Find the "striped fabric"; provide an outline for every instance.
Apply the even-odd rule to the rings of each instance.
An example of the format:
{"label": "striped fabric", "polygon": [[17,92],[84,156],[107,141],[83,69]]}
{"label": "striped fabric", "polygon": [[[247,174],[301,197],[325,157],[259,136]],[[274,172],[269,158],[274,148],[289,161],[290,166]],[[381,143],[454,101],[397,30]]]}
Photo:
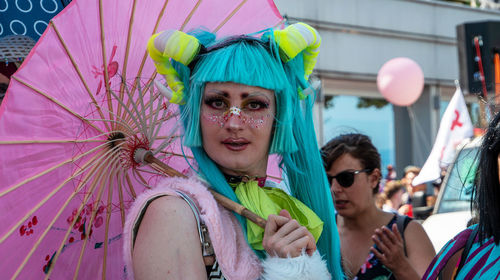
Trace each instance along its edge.
{"label": "striped fabric", "polygon": [[218,264],[217,260],[216,259],[210,270],[207,272],[208,280],[225,280],[225,278],[222,273]]}
{"label": "striped fabric", "polygon": [[[500,245],[495,245],[493,238],[491,238],[480,242],[476,239],[470,250],[469,254],[462,268],[457,274],[455,279],[500,279]],[[445,266],[450,258],[458,251],[464,247],[470,234],[476,225],[473,225],[460,233],[448,242],[434,258],[422,279],[438,279],[439,274]]]}

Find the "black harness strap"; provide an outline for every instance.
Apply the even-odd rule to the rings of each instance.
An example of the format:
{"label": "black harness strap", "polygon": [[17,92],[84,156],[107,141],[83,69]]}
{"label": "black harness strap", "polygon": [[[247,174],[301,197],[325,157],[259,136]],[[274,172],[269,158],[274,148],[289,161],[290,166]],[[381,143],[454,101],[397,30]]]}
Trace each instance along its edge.
{"label": "black harness strap", "polygon": [[470,250],[475,240],[478,233],[479,226],[476,226],[471,233],[468,238],[465,246],[463,251],[461,255],[459,266],[457,268],[455,275],[455,279],[459,272],[463,267],[465,263],[470,252]]}
{"label": "black harness strap", "polygon": [[405,256],[407,256],[407,250],[406,245],[404,232],[407,226],[412,219],[410,217],[403,215],[395,214],[397,215],[396,222],[399,233],[400,233],[403,240],[403,244]]}

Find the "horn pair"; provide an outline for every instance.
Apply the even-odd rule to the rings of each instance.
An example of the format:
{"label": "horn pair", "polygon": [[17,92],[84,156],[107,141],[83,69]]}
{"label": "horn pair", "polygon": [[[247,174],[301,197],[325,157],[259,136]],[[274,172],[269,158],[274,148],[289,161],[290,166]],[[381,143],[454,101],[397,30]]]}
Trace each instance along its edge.
{"label": "horn pair", "polygon": [[[150,56],[153,60],[158,73],[164,75],[170,90],[159,82],[155,81],[155,83],[161,93],[168,99],[170,103],[184,104],[184,86],[177,72],[171,64],[170,58],[186,66],[190,64],[200,51],[202,46],[196,37],[187,34],[181,31],[175,30],[166,30],[160,33],[155,34],[149,39],[147,48]],[[283,62],[286,63],[301,53],[303,54],[305,79],[307,81],[316,63],[320,45],[321,39],[317,31],[310,26],[304,23],[296,23],[282,30],[277,30],[273,32],[274,38],[280,49],[280,56]]]}

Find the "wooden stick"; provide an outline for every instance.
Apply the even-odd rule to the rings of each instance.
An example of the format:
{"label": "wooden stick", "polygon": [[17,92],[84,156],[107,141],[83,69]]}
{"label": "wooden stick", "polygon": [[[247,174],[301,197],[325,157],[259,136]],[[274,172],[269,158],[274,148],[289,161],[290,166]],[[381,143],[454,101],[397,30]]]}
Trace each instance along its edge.
{"label": "wooden stick", "polygon": [[[266,220],[246,208],[242,205],[237,203],[226,197],[218,193],[214,190],[210,188],[208,189],[212,194],[217,202],[227,209],[228,209],[248,219],[254,223],[264,229],[266,225]],[[176,176],[183,178],[187,178],[187,176],[174,169],[155,157],[151,152],[147,152],[144,157],[144,161],[151,164],[154,169],[172,177]]]}

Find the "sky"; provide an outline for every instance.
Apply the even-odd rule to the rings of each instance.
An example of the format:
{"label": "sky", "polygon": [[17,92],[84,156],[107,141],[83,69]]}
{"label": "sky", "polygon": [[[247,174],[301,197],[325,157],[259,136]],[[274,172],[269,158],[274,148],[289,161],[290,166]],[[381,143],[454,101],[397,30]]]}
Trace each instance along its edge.
{"label": "sky", "polygon": [[385,177],[385,166],[390,163],[395,164],[394,122],[392,106],[390,104],[378,109],[373,107],[367,108],[356,108],[359,98],[354,96],[335,96],[332,101],[334,105],[324,110],[324,135],[323,144],[332,138],[345,133],[361,133],[369,136],[381,155],[382,159],[382,172]]}

